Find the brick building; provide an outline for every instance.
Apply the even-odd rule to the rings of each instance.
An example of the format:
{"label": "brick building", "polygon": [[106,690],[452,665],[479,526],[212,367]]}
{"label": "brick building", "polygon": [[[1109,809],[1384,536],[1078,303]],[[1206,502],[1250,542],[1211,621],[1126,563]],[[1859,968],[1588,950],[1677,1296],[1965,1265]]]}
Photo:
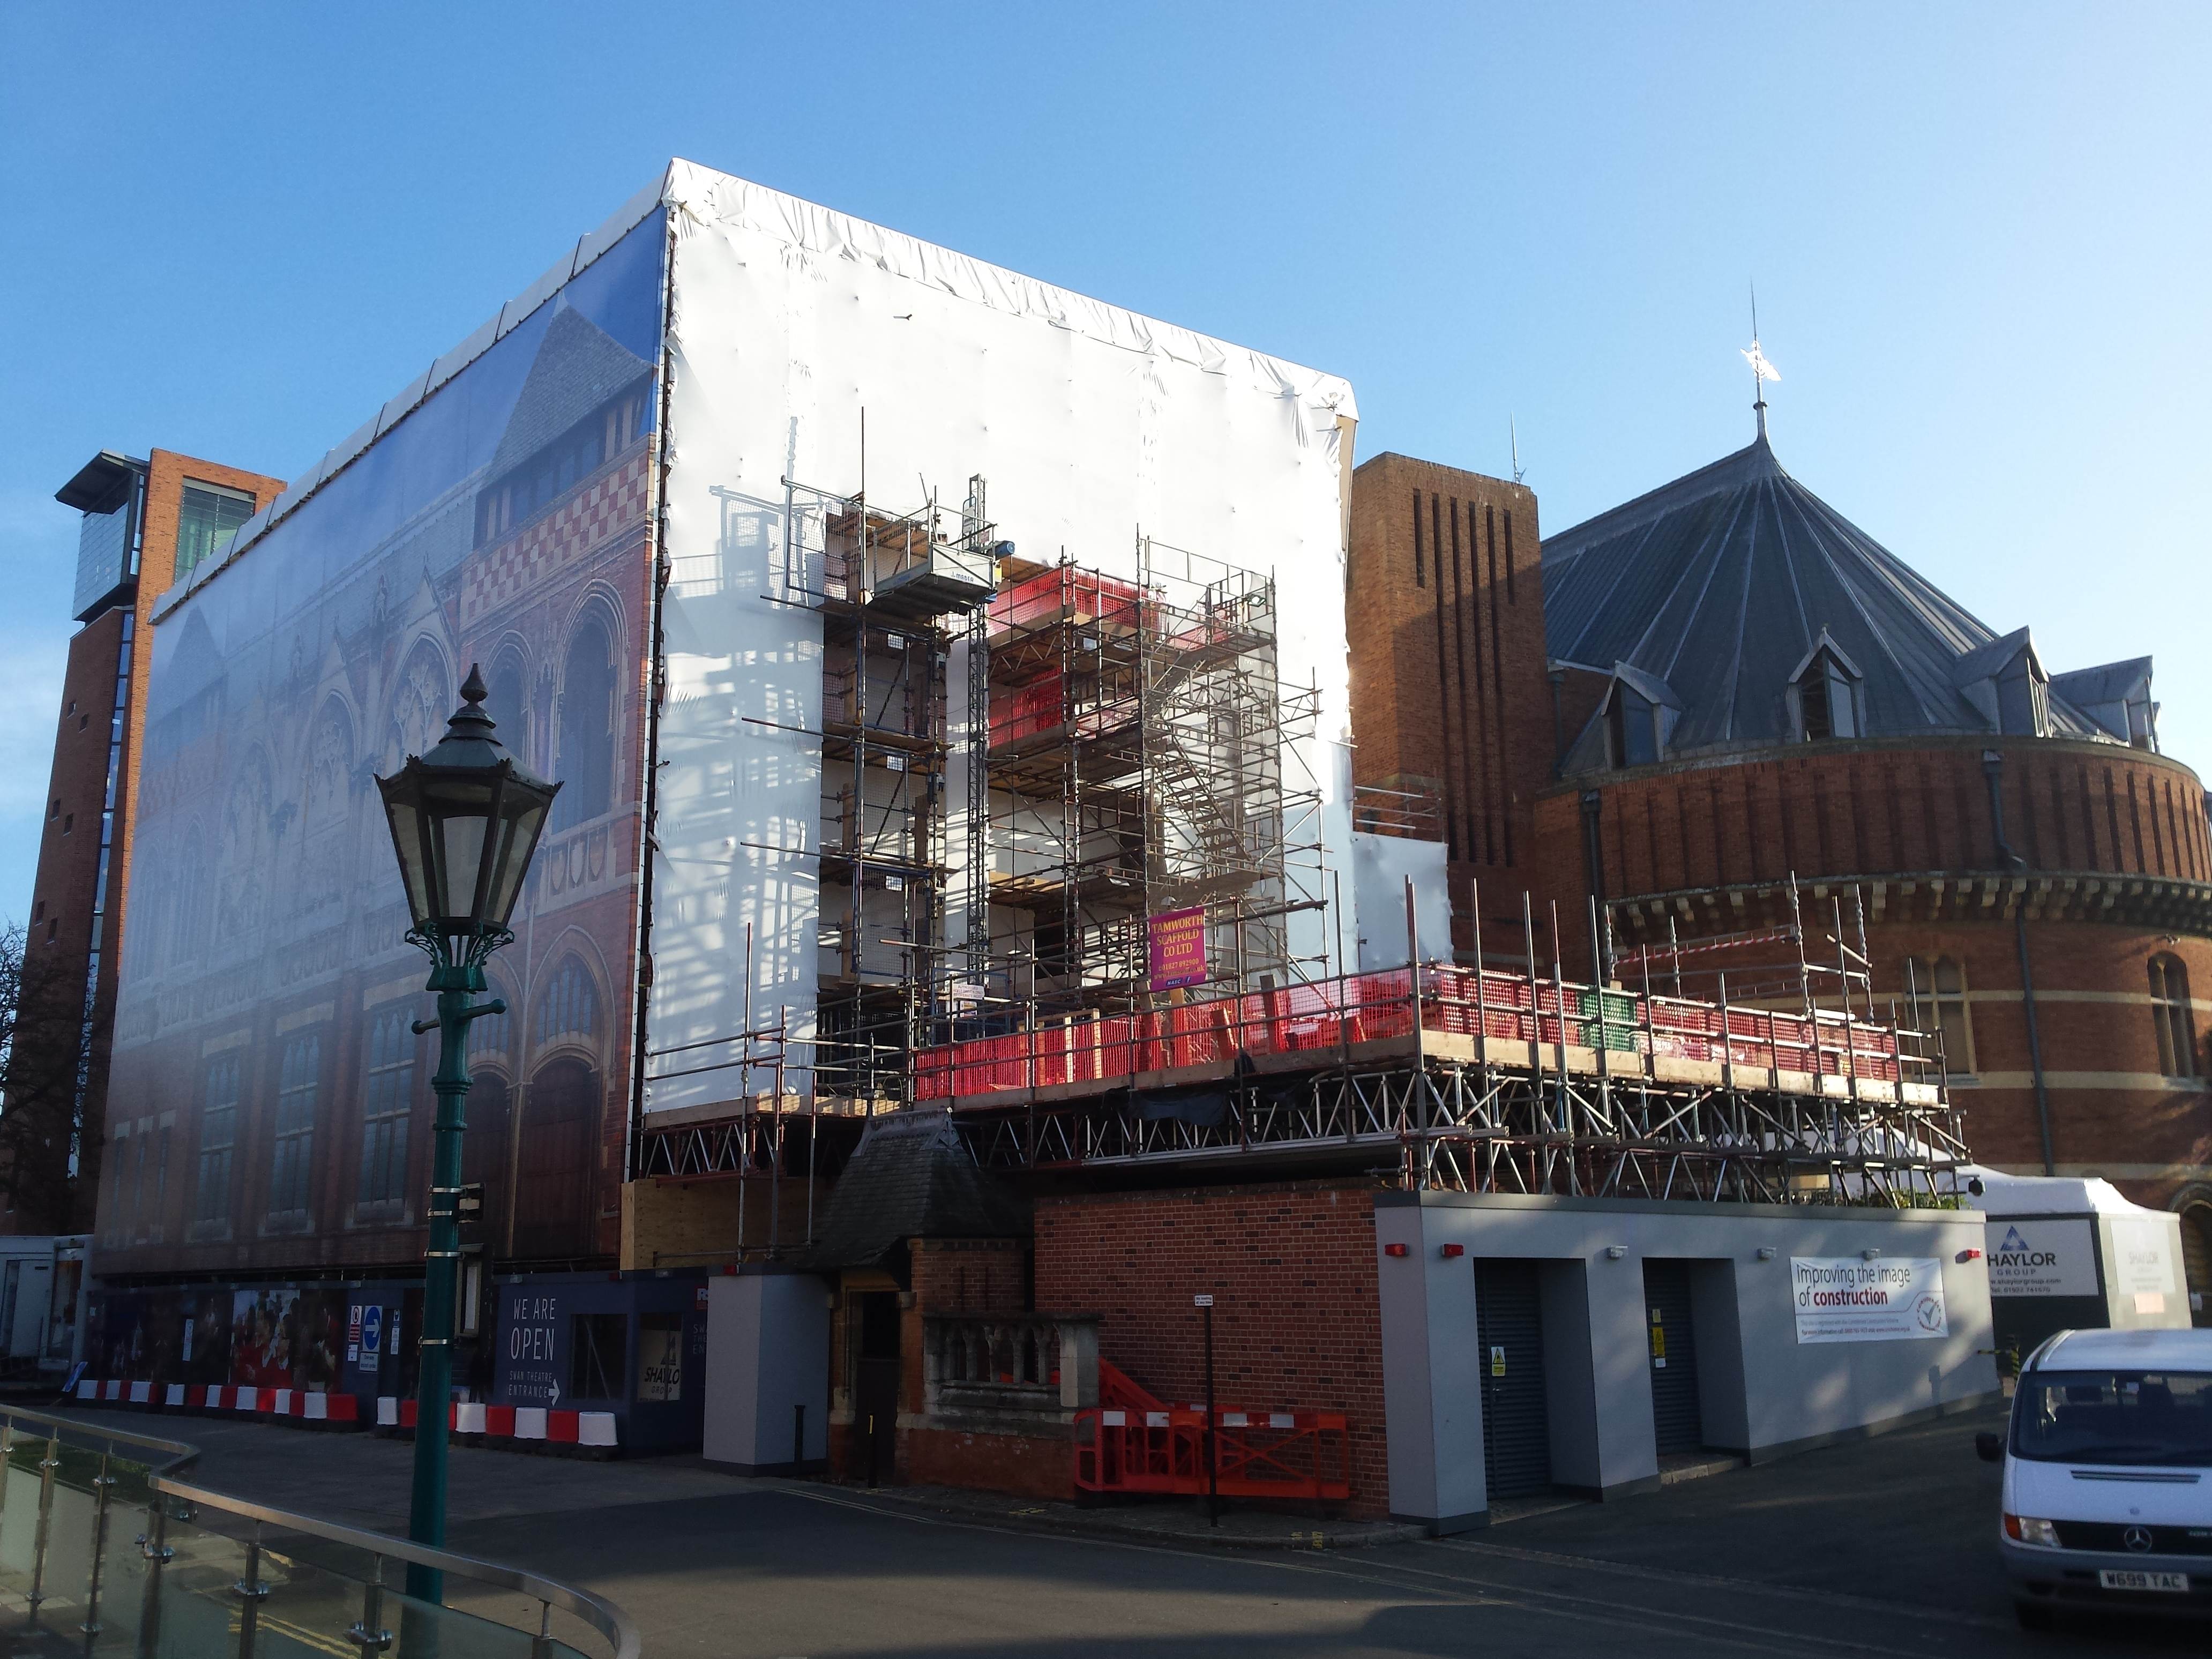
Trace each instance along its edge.
{"label": "brick building", "polygon": [[[2202,782],[2159,747],[2148,659],[2053,673],[2026,628],[1999,636],[1843,519],[1783,469],[1766,440],[1735,454],[1543,542],[1541,599],[1550,687],[1510,646],[1516,609],[1486,581],[1468,605],[1507,618],[1504,662],[1522,678],[1492,684],[1504,725],[1460,724],[1459,642],[1471,632],[1440,584],[1471,504],[1512,498],[1533,530],[1534,503],[1506,484],[1389,456],[1358,471],[1349,607],[1371,641],[1354,656],[1355,715],[1363,780],[1417,769],[1442,779],[1455,818],[1455,867],[1485,878],[1486,945],[1494,958],[1520,945],[1487,896],[1494,875],[1513,875],[1559,905],[1559,950],[1570,975],[1595,975],[1591,898],[1612,928],[1610,972],[1636,979],[1651,946],[1661,987],[1712,996],[1729,973],[1741,1003],[1798,1000],[1772,984],[1777,932],[1799,923],[1815,964],[1837,966],[1836,921],[1849,953],[1864,939],[1872,963],[1858,1005],[1942,1033],[1948,1075],[1978,1157],[2008,1172],[2106,1176],[2138,1201],[2180,1212],[2192,1291],[2212,1291],[2212,1109],[2203,1042],[2212,975],[2212,858]],[[1534,868],[1495,872],[1455,804],[1501,775],[1528,792],[1520,845],[1534,848]],[[1541,763],[1530,761],[1532,730],[1556,732]],[[1499,747],[1458,754],[1465,730]]]}
{"label": "brick building", "polygon": [[[79,629],[70,643],[26,948],[30,967],[56,971],[84,987],[84,1017],[70,1045],[81,1051],[82,1080],[72,1113],[74,1164],[52,1187],[53,1202],[9,1212],[9,1230],[73,1231],[90,1229],[106,1138],[104,1103],[143,742],[150,615],[157,599],[224,546],[241,523],[282,493],[281,480],[157,448],[143,459],[101,451],[57,492],[56,500],[82,514],[74,603]],[[166,1139],[173,1126],[160,1122],[157,1132]]]}
{"label": "brick building", "polygon": [[1387,452],[1360,464],[1354,475],[1346,583],[1355,781],[1376,799],[1394,792],[1437,803],[1431,831],[1446,845],[1456,951],[1472,951],[1470,895],[1480,886],[1486,950],[1501,952],[1520,947],[1522,896],[1541,895],[1534,802],[1551,781],[1555,746],[1546,655],[1536,497],[1526,487]]}

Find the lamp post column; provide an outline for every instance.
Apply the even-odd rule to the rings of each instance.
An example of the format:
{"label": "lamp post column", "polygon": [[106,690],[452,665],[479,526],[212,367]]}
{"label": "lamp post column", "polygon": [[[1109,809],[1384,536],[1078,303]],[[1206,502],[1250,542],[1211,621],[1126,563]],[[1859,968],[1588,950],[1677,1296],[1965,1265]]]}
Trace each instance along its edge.
{"label": "lamp post column", "polygon": [[[437,993],[437,1018],[414,1024],[418,1035],[435,1027],[440,1036],[440,1057],[433,1084],[436,1098],[422,1328],[419,1345],[417,1406],[409,1536],[414,1542],[444,1547],[452,1359],[459,1249],[456,1203],[461,1183],[466,1096],[471,1085],[466,1060],[468,1025],[476,1018],[506,1012],[499,1000],[471,1006],[471,997],[485,987],[480,965],[442,963],[434,969],[427,988]],[[434,1604],[442,1599],[442,1572],[412,1563],[408,1569],[408,1595]]]}

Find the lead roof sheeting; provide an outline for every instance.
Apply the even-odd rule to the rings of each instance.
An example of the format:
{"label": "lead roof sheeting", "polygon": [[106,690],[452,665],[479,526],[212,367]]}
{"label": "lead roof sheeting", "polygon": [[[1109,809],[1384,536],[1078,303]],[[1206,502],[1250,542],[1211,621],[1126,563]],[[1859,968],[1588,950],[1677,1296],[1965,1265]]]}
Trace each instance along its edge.
{"label": "lead roof sheeting", "polygon": [[[1674,753],[1778,744],[1794,738],[1785,696],[1790,677],[1825,632],[1863,676],[1867,736],[1987,731],[1987,723],[1960,694],[1954,677],[1961,656],[1997,642],[1995,633],[1792,478],[1762,439],[1732,455],[1544,541],[1543,561],[1548,654],[1555,659],[1586,664],[1624,663],[1667,682],[1684,707],[1668,744]],[[2097,736],[2097,727],[2059,699],[2051,705],[2058,735]]]}
{"label": "lead roof sheeting", "polygon": [[2147,656],[2052,675],[2050,684],[2051,690],[2077,706],[2124,700],[2152,677],[2153,659]]}

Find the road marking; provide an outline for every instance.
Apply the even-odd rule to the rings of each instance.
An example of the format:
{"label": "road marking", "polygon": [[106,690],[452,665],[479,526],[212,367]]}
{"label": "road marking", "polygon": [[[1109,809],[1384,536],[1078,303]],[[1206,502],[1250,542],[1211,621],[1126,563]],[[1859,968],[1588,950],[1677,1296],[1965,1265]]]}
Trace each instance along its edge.
{"label": "road marking", "polygon": [[[1920,1652],[1826,1636],[1767,1628],[1747,1629],[1737,1621],[1653,1608],[1377,1560],[1364,1570],[1351,1566],[1341,1555],[1327,1565],[1313,1560],[1310,1551],[1299,1560],[1239,1552],[1243,1565],[1355,1583],[1465,1606],[1500,1606],[1530,1613],[1638,1632],[1646,1636],[1670,1623],[1678,1627],[1669,1633],[1711,1646],[1781,1656],[1800,1655],[1811,1649],[1881,1656],[1885,1659],[1923,1659]],[[1225,1553],[995,1524],[981,1521],[924,1518],[898,1503],[872,1504],[793,1486],[777,1486],[794,1497],[918,1523],[1175,1556],[1219,1566]],[[1407,1577],[1441,1581],[1441,1585],[1405,1582]]]}
{"label": "road marking", "polygon": [[1784,1599],[1818,1602],[1890,1616],[1908,1611],[1912,1617],[1973,1627],[2010,1632],[2013,1621],[1919,1604],[1906,1607],[1896,1602],[1840,1592],[1661,1567],[1452,1538],[1422,1540],[1426,1545],[1472,1553],[1691,1586],[1754,1592]]}

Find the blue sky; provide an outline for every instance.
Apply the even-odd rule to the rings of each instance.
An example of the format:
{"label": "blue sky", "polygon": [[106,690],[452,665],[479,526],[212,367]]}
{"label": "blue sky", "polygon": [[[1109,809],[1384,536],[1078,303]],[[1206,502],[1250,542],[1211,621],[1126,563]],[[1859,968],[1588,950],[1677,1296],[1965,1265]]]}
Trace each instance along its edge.
{"label": "blue sky", "polygon": [[2152,653],[2168,752],[2212,763],[2212,665],[2198,645],[2206,609],[2212,370],[2212,7],[1562,7],[479,5],[91,7],[15,1],[0,12],[0,917],[27,913],[65,641],[76,519],[51,494],[95,449],[166,447],[295,477],[679,154],[1103,298],[1348,376],[1361,400],[1359,443],[1503,472],[1511,418],[1546,525],[1560,528],[1738,447],[1750,437],[1746,283],[1756,278],[1765,347],[1786,378],[1771,393],[1775,447],[1796,475],[2000,630],[2028,623],[2053,670]]}

